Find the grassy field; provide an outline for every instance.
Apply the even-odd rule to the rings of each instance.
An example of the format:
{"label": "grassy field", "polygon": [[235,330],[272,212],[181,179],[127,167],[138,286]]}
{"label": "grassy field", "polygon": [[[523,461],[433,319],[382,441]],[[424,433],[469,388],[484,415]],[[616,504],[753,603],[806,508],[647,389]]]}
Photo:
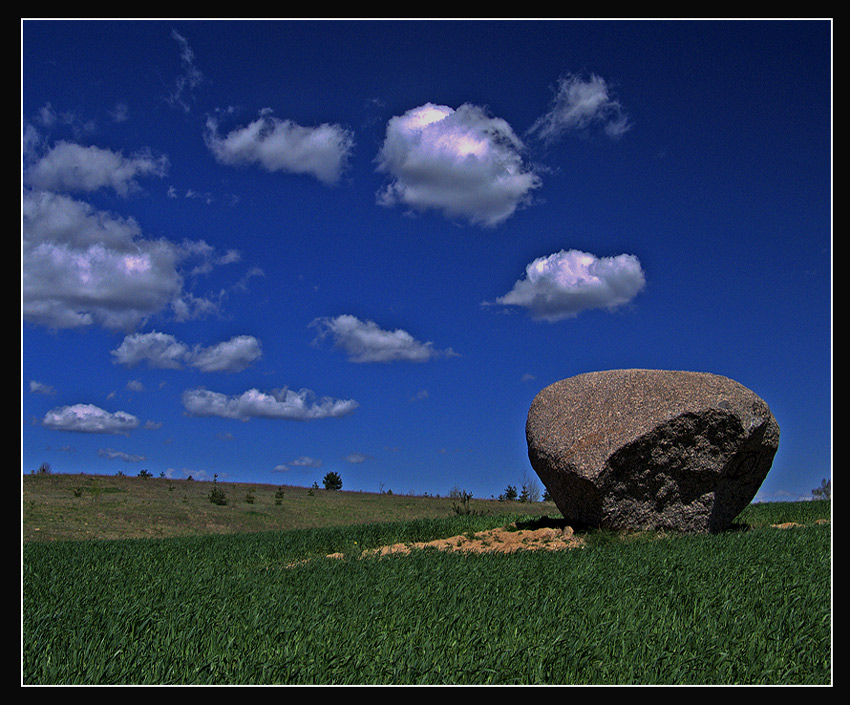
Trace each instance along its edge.
{"label": "grassy field", "polygon": [[[41,476],[24,478],[22,684],[501,684],[546,685],[589,684],[832,684],[831,506],[829,501],[752,505],[741,514],[734,530],[717,535],[586,533],[584,548],[558,551],[521,551],[510,554],[462,554],[427,549],[383,558],[365,557],[370,548],[473,532],[540,514],[554,515],[552,505],[473,500],[474,513],[458,514],[456,500],[285,488],[280,505],[274,502],[277,488],[224,484],[231,503],[223,507],[209,503],[210,483],[171,483],[165,479]],[[244,501],[253,488],[255,504]]]}
{"label": "grassy field", "polygon": [[[23,476],[22,511],[23,541],[151,538],[314,528],[364,523],[401,521],[452,516],[460,502],[457,498],[352,492],[288,486],[219,482],[215,483],[227,498],[226,506],[210,503],[211,482],[136,477],[53,474],[29,474]],[[535,515],[558,513],[552,502],[524,503],[473,498],[469,502],[469,510],[486,515],[516,513]],[[253,502],[247,501],[250,492]]]}

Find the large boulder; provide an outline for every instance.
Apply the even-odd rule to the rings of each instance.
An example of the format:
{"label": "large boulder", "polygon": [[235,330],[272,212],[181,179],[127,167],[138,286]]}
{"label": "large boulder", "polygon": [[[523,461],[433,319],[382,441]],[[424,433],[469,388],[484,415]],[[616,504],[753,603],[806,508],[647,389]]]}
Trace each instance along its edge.
{"label": "large boulder", "polygon": [[546,387],[535,397],[527,417],[526,432],[530,462],[566,520],[574,526],[625,529],[656,528],[700,532],[725,530],[754,497],[770,469],[779,444],[779,427],[767,404],[748,388],[726,377],[697,372],[630,369],[593,372],[566,379]]}

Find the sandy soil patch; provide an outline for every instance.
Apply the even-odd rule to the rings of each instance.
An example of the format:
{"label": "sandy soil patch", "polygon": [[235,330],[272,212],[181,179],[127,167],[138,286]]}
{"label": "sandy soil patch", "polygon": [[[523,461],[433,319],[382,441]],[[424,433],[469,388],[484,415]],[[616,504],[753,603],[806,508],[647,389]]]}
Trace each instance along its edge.
{"label": "sandy soil patch", "polygon": [[391,545],[365,552],[364,555],[373,555],[406,554],[415,549],[432,548],[470,553],[511,553],[518,550],[559,550],[575,548],[584,544],[583,539],[575,536],[571,527],[556,528],[552,527],[545,527],[533,529],[522,529],[510,524],[509,526],[427,542],[405,543]]}
{"label": "sandy soil patch", "polygon": [[[576,548],[584,545],[584,539],[576,536],[571,526],[539,526],[531,525],[527,528],[512,524],[505,527],[454,536],[448,538],[424,542],[399,543],[361,552],[360,557],[379,557],[388,555],[407,554],[416,549],[434,548],[440,550],[470,553],[511,553],[518,550],[560,550]],[[330,558],[344,558],[344,553],[335,553],[326,556]]]}

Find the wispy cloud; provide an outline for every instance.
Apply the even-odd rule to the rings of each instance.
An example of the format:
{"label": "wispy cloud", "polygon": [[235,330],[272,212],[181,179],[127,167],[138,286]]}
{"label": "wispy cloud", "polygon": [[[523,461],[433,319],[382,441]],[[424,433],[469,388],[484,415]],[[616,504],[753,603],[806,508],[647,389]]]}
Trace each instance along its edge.
{"label": "wispy cloud", "polygon": [[136,333],[126,336],[119,347],[111,351],[114,362],[130,367],[145,362],[151,367],[166,369],[180,369],[186,366],[193,367],[205,372],[234,372],[244,370],[262,357],[261,343],[257,338],[247,335],[235,336],[229,340],[204,347],[198,345],[191,347],[168,334],[154,331],[149,333]]}
{"label": "wispy cloud", "polygon": [[347,167],[354,146],[353,133],[339,125],[326,123],[315,127],[305,127],[288,120],[278,119],[265,112],[258,119],[223,136],[219,136],[217,121],[213,118],[208,119],[205,137],[206,145],[220,163],[230,165],[256,164],[268,171],[310,175],[327,184],[337,183]]}
{"label": "wispy cloud", "polygon": [[121,460],[130,463],[142,462],[146,460],[146,456],[138,454],[132,454],[110,448],[98,449],[98,456],[114,460]]}
{"label": "wispy cloud", "polygon": [[569,74],[560,79],[550,108],[545,115],[538,119],[528,133],[547,142],[557,141],[564,133],[586,130],[593,126],[600,126],[607,135],[615,139],[620,137],[631,128],[631,123],[618,100],[612,95],[612,91],[606,80],[593,73],[588,77],[573,74]]}
{"label": "wispy cloud", "polygon": [[455,110],[447,106],[428,103],[389,120],[384,141],[377,159],[377,170],[390,176],[390,182],[378,193],[378,202],[385,206],[401,205],[416,211],[437,210],[452,219],[459,219],[486,226],[494,226],[503,222],[529,201],[531,194],[541,183],[540,177],[524,164],[522,143],[505,120],[489,117],[481,107],[465,104]]}
{"label": "wispy cloud", "polygon": [[286,472],[295,469],[306,471],[317,469],[322,467],[323,463],[321,459],[308,456],[302,455],[286,463],[281,463],[274,466],[273,472]]}
{"label": "wispy cloud", "polygon": [[319,459],[307,456],[300,456],[289,462],[289,466],[316,469],[322,467],[323,463],[321,459]]}
{"label": "wispy cloud", "polygon": [[602,257],[576,250],[563,251],[536,259],[526,267],[525,276],[516,282],[511,291],[496,300],[497,304],[526,308],[534,319],[556,321],[574,317],[588,309],[614,309],[631,301],[645,287],[645,275],[638,259],[632,255],[624,254],[614,257]]}
{"label": "wispy cloud", "polygon": [[408,332],[402,329],[390,330],[381,329],[374,321],[363,321],[352,315],[345,314],[332,318],[318,318],[310,324],[320,330],[316,342],[330,335],[333,339],[335,346],[344,350],[347,354],[350,361],[357,363],[383,363],[400,361],[415,362],[425,362],[435,358],[456,355],[451,349],[436,350],[431,342],[419,342]]}
{"label": "wispy cloud", "polygon": [[189,416],[208,417],[212,416],[247,421],[253,418],[260,418],[303,421],[316,419],[337,418],[352,414],[359,405],[355,400],[334,399],[327,397],[317,399],[313,391],[304,389],[296,391],[285,388],[268,392],[263,392],[254,388],[237,395],[230,396],[200,388],[184,391],[181,400]]}
{"label": "wispy cloud", "polygon": [[175,80],[173,88],[168,97],[170,103],[179,107],[186,112],[190,111],[193,98],[193,92],[204,80],[204,75],[195,65],[194,53],[185,37],[179,34],[176,30],[172,30],[172,38],[178,43],[180,50],[181,71]]}
{"label": "wispy cloud", "polygon": [[31,380],[29,384],[30,392],[36,394],[53,395],[57,394],[55,388],[47,384],[42,383],[35,380]]}

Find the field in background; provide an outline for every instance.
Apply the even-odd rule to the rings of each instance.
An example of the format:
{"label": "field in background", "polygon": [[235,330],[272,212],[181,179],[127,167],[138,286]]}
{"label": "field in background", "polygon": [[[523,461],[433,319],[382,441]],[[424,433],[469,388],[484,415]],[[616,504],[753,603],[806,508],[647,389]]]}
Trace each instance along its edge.
{"label": "field in background", "polygon": [[[226,497],[227,505],[212,504],[209,499],[213,482],[138,477],[55,474],[23,474],[22,514],[23,541],[146,538],[159,538],[210,533],[238,533],[323,527],[376,522],[394,522],[414,519],[446,517],[456,514],[461,502],[458,498],[353,492],[248,483],[217,482],[216,486]],[[468,503],[467,510],[488,515],[512,512],[533,515],[557,514],[557,509],[551,501],[530,503],[473,498]]]}

